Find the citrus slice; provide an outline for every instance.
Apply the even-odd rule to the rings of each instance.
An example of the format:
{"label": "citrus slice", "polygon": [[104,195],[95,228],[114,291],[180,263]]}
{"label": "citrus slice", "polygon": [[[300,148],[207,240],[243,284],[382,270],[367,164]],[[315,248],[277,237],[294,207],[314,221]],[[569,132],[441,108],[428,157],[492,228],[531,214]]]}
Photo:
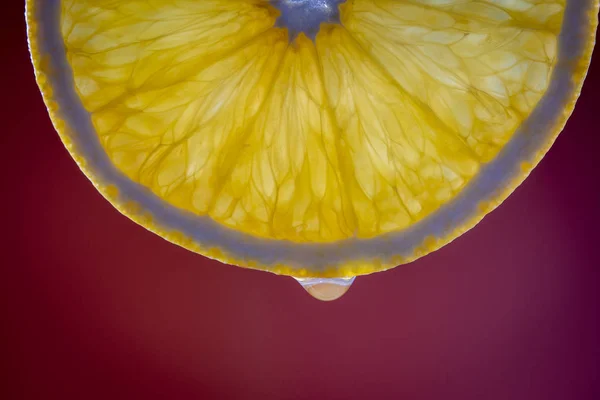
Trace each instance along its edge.
{"label": "citrus slice", "polygon": [[299,277],[349,277],[383,270],[413,260],[444,245],[468,229],[503,201],[539,162],[564,125],[579,95],[594,45],[598,10],[598,0],[177,0],[27,0],[27,17],[31,51],[38,82],[53,121],[68,150],[101,193],[122,213],[166,239],[197,252],[228,263]]}

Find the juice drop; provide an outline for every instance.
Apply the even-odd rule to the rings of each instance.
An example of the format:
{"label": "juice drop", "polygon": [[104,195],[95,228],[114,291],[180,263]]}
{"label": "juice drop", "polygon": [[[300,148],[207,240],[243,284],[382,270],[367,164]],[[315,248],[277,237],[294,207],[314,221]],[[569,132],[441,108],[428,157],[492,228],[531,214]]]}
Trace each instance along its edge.
{"label": "juice drop", "polygon": [[338,299],[346,293],[355,280],[355,276],[350,278],[295,278],[311,296],[322,301],[332,301]]}

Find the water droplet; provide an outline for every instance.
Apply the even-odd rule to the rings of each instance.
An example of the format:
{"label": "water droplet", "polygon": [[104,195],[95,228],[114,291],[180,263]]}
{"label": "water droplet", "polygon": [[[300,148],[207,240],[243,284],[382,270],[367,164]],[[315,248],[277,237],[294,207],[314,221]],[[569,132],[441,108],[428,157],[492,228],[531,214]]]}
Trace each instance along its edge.
{"label": "water droplet", "polygon": [[295,278],[311,296],[322,301],[331,301],[339,298],[346,293],[355,280],[355,276],[350,278]]}

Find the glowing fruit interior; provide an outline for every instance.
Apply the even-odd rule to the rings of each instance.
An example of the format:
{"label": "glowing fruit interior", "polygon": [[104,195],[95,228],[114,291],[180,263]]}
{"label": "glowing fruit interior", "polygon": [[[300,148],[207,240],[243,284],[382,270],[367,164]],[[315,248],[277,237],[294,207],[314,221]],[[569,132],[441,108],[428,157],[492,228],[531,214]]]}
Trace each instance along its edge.
{"label": "glowing fruit interior", "polygon": [[[341,1],[187,0],[63,0],[61,28],[78,95],[90,116],[106,153],[121,172],[176,207],[208,217],[232,229],[260,237],[305,242],[328,242],[352,237],[367,238],[407,228],[454,198],[485,164],[495,157],[545,93],[556,60],[557,42],[564,11],[564,1],[516,0],[473,1],[455,0],[349,0],[338,6]],[[305,15],[324,19],[317,30],[293,19],[294,8],[303,5]],[[319,4],[335,10],[315,8]]]}

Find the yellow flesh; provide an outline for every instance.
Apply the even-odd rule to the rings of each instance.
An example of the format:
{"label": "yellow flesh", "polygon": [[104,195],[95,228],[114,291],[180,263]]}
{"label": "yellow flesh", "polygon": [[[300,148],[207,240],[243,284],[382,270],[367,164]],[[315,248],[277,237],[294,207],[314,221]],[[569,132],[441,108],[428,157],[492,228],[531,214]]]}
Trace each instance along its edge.
{"label": "yellow flesh", "polygon": [[62,31],[77,90],[109,157],[122,172],[177,207],[211,218],[227,226],[256,236],[297,241],[329,242],[354,236],[364,238],[406,228],[452,199],[478,172],[480,165],[493,159],[545,92],[556,57],[556,42],[564,10],[564,1],[512,0],[476,1],[452,0],[349,0],[341,8],[342,25],[324,25],[315,42],[301,35],[290,44],[286,30],[274,27],[278,12],[264,0],[63,0]]}

